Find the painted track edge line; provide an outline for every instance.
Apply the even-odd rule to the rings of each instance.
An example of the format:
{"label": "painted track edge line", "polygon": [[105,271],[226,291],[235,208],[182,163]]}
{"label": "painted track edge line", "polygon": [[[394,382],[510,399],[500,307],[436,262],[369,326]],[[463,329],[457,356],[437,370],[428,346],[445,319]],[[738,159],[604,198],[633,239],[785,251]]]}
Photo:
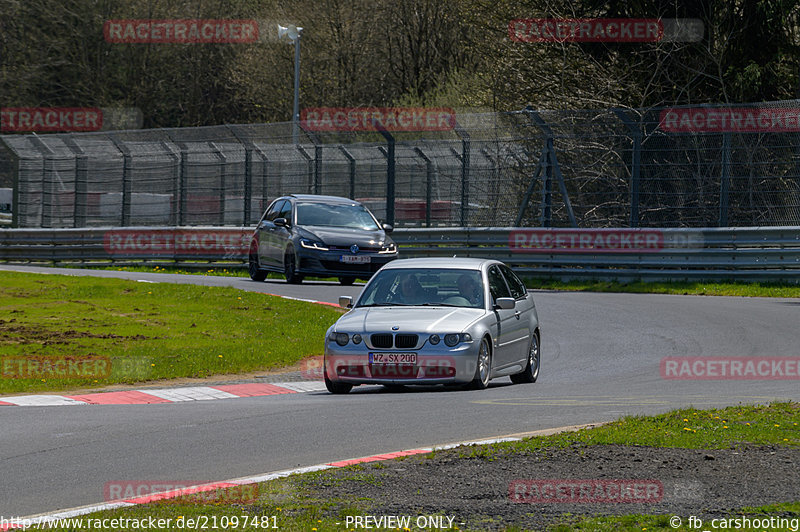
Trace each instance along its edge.
{"label": "painted track edge line", "polygon": [[[592,428],[606,424],[605,422],[558,427],[477,440],[471,440],[398,451],[393,451],[355,458],[334,461],[321,464],[290,469],[187,487],[182,491],[194,489],[211,484],[221,484],[226,483],[238,485],[245,485],[287,477],[293,475],[344,467],[348,464],[361,463],[369,461],[382,461],[389,460],[395,457],[429,453],[434,451],[450,449],[464,446],[483,445],[513,441],[520,441],[526,437],[550,435],[566,432],[571,432],[587,428]],[[92,504],[80,507],[35,515],[18,519],[19,521],[35,523],[48,523],[59,520],[84,515],[98,511],[108,510],[124,507],[135,506],[142,503],[133,503],[126,500],[116,500],[104,503]],[[0,531],[15,530],[15,527],[0,527]],[[174,493],[173,498],[181,495],[181,491]],[[161,493],[154,493],[149,496],[157,496]],[[347,464],[337,466],[332,464]]]}

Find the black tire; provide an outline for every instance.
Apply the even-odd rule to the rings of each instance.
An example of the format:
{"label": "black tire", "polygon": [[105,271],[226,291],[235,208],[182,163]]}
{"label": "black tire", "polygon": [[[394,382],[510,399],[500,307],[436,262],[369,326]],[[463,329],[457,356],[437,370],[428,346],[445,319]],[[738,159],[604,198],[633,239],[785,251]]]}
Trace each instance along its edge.
{"label": "black tire", "polygon": [[511,381],[515,384],[532,383],[536,382],[539,373],[541,360],[540,347],[538,334],[534,333],[531,340],[526,368],[520,373],[516,374],[510,376]]}
{"label": "black tire", "polygon": [[337,382],[331,381],[328,377],[326,369],[324,372],[324,378],[325,384],[327,389],[330,393],[338,395],[345,394],[349,393],[353,386],[353,385],[347,383]]}
{"label": "black tire", "polygon": [[263,282],[266,278],[268,274],[265,270],[260,269],[257,252],[257,245],[254,241],[250,246],[248,269],[250,277],[253,281],[259,282]]}
{"label": "black tire", "polygon": [[356,277],[348,276],[346,277],[339,277],[338,279],[341,285],[346,286],[352,286],[356,279]]}
{"label": "black tire", "polygon": [[491,364],[492,360],[491,351],[491,347],[487,337],[482,337],[476,364],[476,372],[474,377],[468,386],[469,389],[482,390],[487,388],[489,383],[491,372]]}
{"label": "black tire", "polygon": [[286,250],[284,257],[284,275],[287,282],[291,284],[301,284],[303,276],[297,273],[297,263],[294,251],[291,247]]}

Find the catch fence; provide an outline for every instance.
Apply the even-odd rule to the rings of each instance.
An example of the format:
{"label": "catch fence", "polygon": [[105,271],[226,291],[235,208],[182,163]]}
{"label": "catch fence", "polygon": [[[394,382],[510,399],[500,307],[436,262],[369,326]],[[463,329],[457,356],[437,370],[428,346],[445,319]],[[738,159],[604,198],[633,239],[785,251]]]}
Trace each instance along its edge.
{"label": "catch fence", "polygon": [[18,228],[58,228],[152,226],[252,226],[273,198],[290,193],[331,194],[362,200],[380,219],[401,227],[687,227],[800,226],[800,100],[723,107],[536,111],[532,109],[502,113],[457,113],[453,129],[434,132],[323,132],[301,127],[296,141],[291,123],[37,135],[0,135],[0,222]]}

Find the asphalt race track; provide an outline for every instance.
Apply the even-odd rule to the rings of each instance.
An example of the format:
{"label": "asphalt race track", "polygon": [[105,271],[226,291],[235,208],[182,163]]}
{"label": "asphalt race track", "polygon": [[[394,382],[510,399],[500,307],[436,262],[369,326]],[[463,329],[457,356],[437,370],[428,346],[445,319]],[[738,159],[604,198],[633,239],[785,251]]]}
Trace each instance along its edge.
{"label": "asphalt race track", "polygon": [[[658,364],[665,356],[798,356],[800,349],[800,299],[783,299],[547,292],[534,292],[542,326],[542,372],[538,383],[512,386],[507,378],[498,380],[486,391],[446,391],[435,388],[390,394],[379,387],[358,387],[348,396],[313,393],[167,404],[111,406],[0,407],[0,516],[22,516],[104,501],[104,483],[135,480],[214,481],[410,448],[531,431],[546,428],[611,420],[626,414],[652,414],[683,406],[709,407],[800,398],[798,380],[662,380]],[[280,281],[253,282],[248,279],[164,274],[0,266],[0,270],[56,272],[157,281],[233,286],[242,289],[333,302],[341,295],[356,295],[362,287],[312,282],[293,287]]]}

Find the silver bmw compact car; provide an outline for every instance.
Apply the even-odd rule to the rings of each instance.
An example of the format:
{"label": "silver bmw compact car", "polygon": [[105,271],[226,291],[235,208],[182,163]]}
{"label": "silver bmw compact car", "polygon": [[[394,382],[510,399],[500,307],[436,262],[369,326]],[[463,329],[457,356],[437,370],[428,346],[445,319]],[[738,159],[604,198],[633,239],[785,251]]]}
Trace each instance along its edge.
{"label": "silver bmw compact car", "polygon": [[509,376],[514,383],[536,382],[540,366],[540,337],[538,317],[532,296],[508,266],[496,260],[465,258],[422,258],[397,260],[383,266],[368,283],[355,303],[349,296],[340,297],[340,305],[351,309],[325,333],[324,377],[327,388],[333,394],[345,394],[358,384],[382,384],[388,387],[424,384],[466,385],[476,389],[485,389],[492,378]]}

